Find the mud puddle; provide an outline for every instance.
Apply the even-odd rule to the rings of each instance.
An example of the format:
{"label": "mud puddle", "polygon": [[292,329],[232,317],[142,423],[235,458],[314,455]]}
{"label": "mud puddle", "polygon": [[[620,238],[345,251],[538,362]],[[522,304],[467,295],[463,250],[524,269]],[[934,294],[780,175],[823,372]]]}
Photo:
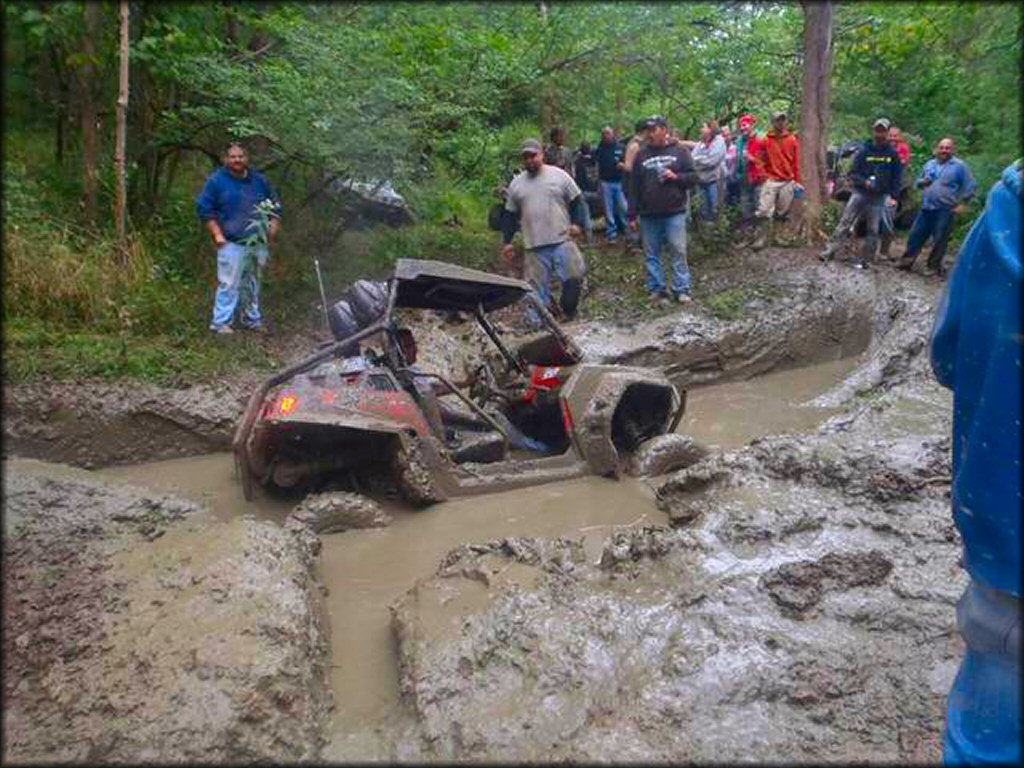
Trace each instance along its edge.
{"label": "mud puddle", "polygon": [[256,494],[252,502],[245,502],[239,482],[236,477],[233,454],[225,452],[132,465],[109,467],[96,471],[97,475],[174,494],[207,505],[217,519],[226,521],[244,514],[254,515],[258,519],[282,521],[299,500],[272,497],[265,494]]}
{"label": "mud puddle", "polygon": [[[666,514],[656,509],[653,488],[641,479],[584,478],[527,489],[449,501],[419,513],[386,500],[383,504],[394,519],[388,528],[352,531],[323,537],[320,575],[329,592],[324,600],[331,625],[332,651],[331,681],[336,703],[325,760],[415,759],[415,752],[405,755],[401,734],[412,722],[400,706],[396,651],[388,607],[419,579],[431,576],[446,553],[463,543],[522,536],[581,540],[589,562],[599,559],[604,540],[617,530],[667,522]],[[810,431],[839,409],[815,407],[809,403],[855,367],[850,359],[771,374],[749,381],[697,388],[689,392],[688,407],[679,430],[712,447],[731,449],[765,434]],[[297,500],[273,498],[259,492],[250,504],[243,500],[231,453],[216,454],[104,469],[97,473],[105,477],[170,492],[208,505],[216,517],[227,520],[246,514],[282,522]]]}
{"label": "mud puddle", "polygon": [[830,416],[840,412],[840,408],[819,407],[810,402],[841,380],[856,367],[859,358],[846,358],[803,368],[771,373],[749,380],[691,389],[688,393],[687,407],[677,431],[711,448],[728,449],[739,447],[762,435],[802,433],[813,429]]}

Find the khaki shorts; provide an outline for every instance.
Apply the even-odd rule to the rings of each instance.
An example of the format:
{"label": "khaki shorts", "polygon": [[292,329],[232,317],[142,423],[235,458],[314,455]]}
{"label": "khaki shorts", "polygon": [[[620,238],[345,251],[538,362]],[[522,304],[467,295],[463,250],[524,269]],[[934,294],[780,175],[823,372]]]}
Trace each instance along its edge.
{"label": "khaki shorts", "polygon": [[788,212],[794,198],[795,184],[793,180],[785,181],[769,180],[762,185],[756,213],[757,218],[770,218],[774,212],[778,216],[783,216]]}

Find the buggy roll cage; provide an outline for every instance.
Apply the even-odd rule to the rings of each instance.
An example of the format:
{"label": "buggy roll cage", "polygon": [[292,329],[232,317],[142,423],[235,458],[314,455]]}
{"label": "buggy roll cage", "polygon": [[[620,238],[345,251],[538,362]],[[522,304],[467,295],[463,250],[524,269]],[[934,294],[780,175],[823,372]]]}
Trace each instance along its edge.
{"label": "buggy roll cage", "polygon": [[[395,370],[408,367],[396,339],[398,328],[393,316],[398,300],[399,289],[403,279],[399,273],[404,264],[413,264],[413,260],[400,259],[394,275],[388,281],[388,298],[385,311],[375,322],[363,329],[340,340],[330,342],[321,349],[265,379],[250,396],[232,441],[236,472],[240,478],[245,499],[252,501],[252,475],[246,455],[247,444],[261,404],[270,390],[337,354],[340,349],[381,333],[385,336],[384,354]],[[526,300],[538,314],[547,330],[553,334],[566,351],[578,358],[583,356],[578,346],[557,324],[552,315],[532,290],[526,289],[517,301]],[[473,315],[504,358],[509,370],[515,369],[522,375],[528,373],[524,364],[518,356],[512,354],[486,316],[483,300],[474,308]],[[495,427],[507,439],[505,432],[496,422],[462,394],[447,380],[435,374],[429,374],[443,382],[475,411]]]}

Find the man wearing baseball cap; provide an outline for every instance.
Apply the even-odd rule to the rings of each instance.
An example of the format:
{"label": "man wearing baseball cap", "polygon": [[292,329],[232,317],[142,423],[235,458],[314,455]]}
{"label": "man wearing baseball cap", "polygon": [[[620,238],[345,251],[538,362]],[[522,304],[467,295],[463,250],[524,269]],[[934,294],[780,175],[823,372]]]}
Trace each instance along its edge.
{"label": "man wearing baseball cap", "polygon": [[517,175],[508,186],[505,214],[502,221],[503,243],[503,258],[510,259],[514,251],[512,241],[517,225],[521,226],[526,253],[524,274],[546,306],[551,304],[550,285],[553,273],[561,283],[560,308],[565,318],[571,320],[576,313],[585,266],[582,254],[570,238],[571,234],[579,234],[584,226],[584,199],[578,186],[571,176],[559,168],[544,163],[542,146],[538,140],[528,139],[522,144],[520,152],[525,172]]}
{"label": "man wearing baseball cap", "polygon": [[766,177],[760,193],[757,211],[757,233],[751,248],[758,250],[766,246],[773,216],[784,217],[788,212],[797,189],[804,189],[799,181],[799,148],[797,136],[788,129],[786,111],[775,111],[772,116],[772,127],[765,136],[765,140],[757,155]]}
{"label": "man wearing baseball cap", "polygon": [[[630,179],[631,185],[628,195],[630,226],[638,226],[641,232],[647,273],[647,285],[652,301],[661,304],[671,300],[681,303],[690,303],[692,280],[687,263],[687,223],[691,189],[697,185],[699,178],[689,150],[681,143],[669,144],[666,118],[656,115],[651,120],[649,141],[637,152]],[[666,284],[666,275],[661,259],[662,249],[667,250],[672,270],[671,286]]]}
{"label": "man wearing baseball cap", "polygon": [[849,177],[852,183],[853,190],[833,235],[820,255],[821,260],[826,261],[832,258],[842,245],[848,240],[859,217],[864,213],[867,230],[859,258],[853,263],[855,268],[865,269],[875,253],[879,232],[879,228],[884,206],[895,206],[899,191],[902,174],[902,164],[897,150],[889,141],[890,120],[878,117],[873,124],[873,138],[855,153]]}

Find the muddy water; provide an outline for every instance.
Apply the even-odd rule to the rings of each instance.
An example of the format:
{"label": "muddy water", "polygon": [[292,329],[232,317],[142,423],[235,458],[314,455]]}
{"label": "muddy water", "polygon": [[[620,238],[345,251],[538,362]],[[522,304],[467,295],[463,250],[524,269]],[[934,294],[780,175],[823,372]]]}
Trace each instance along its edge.
{"label": "muddy water", "polygon": [[739,447],[760,436],[775,434],[789,434],[809,431],[840,410],[813,406],[810,401],[827,390],[856,367],[858,358],[848,358],[803,368],[772,373],[749,380],[692,389],[688,393],[687,408],[677,430],[712,448],[727,449]]}
{"label": "muddy water", "polygon": [[[617,528],[667,522],[665,514],[655,509],[653,491],[643,480],[586,478],[535,488],[450,501],[417,513],[392,503],[386,504],[395,521],[388,527],[324,536],[321,564],[332,637],[332,681],[336,702],[330,743],[323,756],[328,760],[395,759],[394,737],[404,724],[398,701],[398,679],[388,605],[420,579],[433,574],[441,557],[461,543],[515,536],[582,538],[589,559],[597,560],[603,540]],[[856,362],[845,360],[760,377],[754,380],[694,389],[689,393],[688,409],[678,430],[710,446],[731,449],[761,435],[811,430],[835,411],[807,404],[850,371]],[[230,453],[211,455],[102,470],[104,476],[169,491],[209,505],[218,517],[229,518],[243,513],[282,521],[295,502],[259,495],[251,504],[243,501]]]}

